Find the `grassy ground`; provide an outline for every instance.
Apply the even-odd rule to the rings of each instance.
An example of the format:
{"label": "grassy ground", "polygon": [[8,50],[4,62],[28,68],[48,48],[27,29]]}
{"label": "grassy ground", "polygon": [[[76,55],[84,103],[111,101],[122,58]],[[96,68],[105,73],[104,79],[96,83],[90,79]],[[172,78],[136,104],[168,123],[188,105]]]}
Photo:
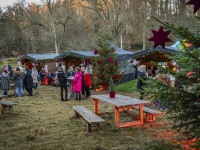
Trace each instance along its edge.
{"label": "grassy ground", "polygon": [[136,89],[137,85],[137,80],[133,80],[122,84],[117,85],[115,89],[118,91],[125,93],[128,93],[135,92],[137,88]]}
{"label": "grassy ground", "polygon": [[0,60],[0,68],[4,67],[5,66],[11,65],[13,67],[17,67],[18,65],[17,66],[18,62],[16,59],[17,58],[8,58],[10,59],[6,59]]}
{"label": "grassy ground", "polygon": [[[60,101],[60,87],[55,88],[48,86],[41,87],[34,91],[34,97],[29,97],[27,96],[15,98],[13,96],[13,90],[9,91],[9,97],[5,100],[19,103],[19,105],[14,107],[14,113],[0,116],[0,150],[47,150],[45,149],[54,150],[164,150],[168,149],[169,150],[180,149],[167,135],[172,132],[170,128],[172,123],[166,119],[167,115],[159,116],[156,117],[156,122],[146,123],[142,126],[139,125],[127,128],[120,129],[116,129],[115,124],[115,119],[114,114],[105,114],[100,117],[106,120],[105,123],[101,124],[101,128],[99,132],[86,133],[86,126],[81,120],[74,117],[72,106],[82,105],[94,112],[94,101],[90,98],[87,99],[83,98],[80,102],[73,99],[68,102],[64,102]],[[120,113],[120,122],[129,122],[138,117],[134,117],[139,111],[131,111],[132,115],[125,113]],[[110,111],[115,109],[110,105],[100,103],[99,107],[99,111]],[[116,93],[137,98],[139,98],[139,92],[123,93],[119,91]],[[104,94],[109,92],[107,91],[99,92],[91,91],[94,94]],[[133,82],[127,83],[128,87]],[[153,107],[151,104],[149,107]],[[182,136],[178,137],[182,139]]]}

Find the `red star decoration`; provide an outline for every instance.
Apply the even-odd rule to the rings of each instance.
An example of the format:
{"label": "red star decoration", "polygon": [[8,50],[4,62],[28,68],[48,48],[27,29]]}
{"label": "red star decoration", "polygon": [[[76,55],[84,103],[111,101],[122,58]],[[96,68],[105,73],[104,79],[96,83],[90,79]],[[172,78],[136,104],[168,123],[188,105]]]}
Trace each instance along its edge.
{"label": "red star decoration", "polygon": [[154,36],[148,40],[150,41],[154,41],[154,48],[155,48],[159,45],[161,45],[164,49],[165,47],[165,42],[171,42],[171,41],[168,37],[168,36],[171,31],[164,32],[162,25],[159,30],[159,31],[152,30],[152,32]]}
{"label": "red star decoration", "polygon": [[108,59],[108,62],[111,62],[112,60],[112,58],[110,56]]}
{"label": "red star decoration", "polygon": [[99,59],[98,64],[101,65],[102,63],[101,59],[100,61]]}
{"label": "red star decoration", "polygon": [[92,62],[91,61],[88,57],[87,62],[88,63]]}
{"label": "red star decoration", "polygon": [[119,78],[118,74],[117,76],[116,74],[114,77],[115,80],[118,80]]}
{"label": "red star decoration", "polygon": [[95,49],[94,54],[97,55],[98,53],[97,49],[96,51]]}
{"label": "red star decoration", "polygon": [[190,1],[185,4],[188,5],[194,5],[194,13],[198,11],[199,8],[200,10],[200,0],[190,0]]}

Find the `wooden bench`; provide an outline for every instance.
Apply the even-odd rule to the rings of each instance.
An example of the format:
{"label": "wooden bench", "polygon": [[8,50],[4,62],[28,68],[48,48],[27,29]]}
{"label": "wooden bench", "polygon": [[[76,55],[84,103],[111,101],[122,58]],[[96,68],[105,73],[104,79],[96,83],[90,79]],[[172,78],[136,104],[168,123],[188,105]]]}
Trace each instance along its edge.
{"label": "wooden bench", "polygon": [[98,116],[96,114],[89,110],[84,106],[73,106],[73,108],[75,112],[75,116],[76,118],[81,117],[79,118],[87,124],[87,132],[91,132],[92,131],[91,126],[92,124],[96,124],[96,128],[95,131],[98,131],[100,127],[100,124],[104,122],[105,120]]}
{"label": "wooden bench", "polygon": [[[15,105],[19,105],[16,103],[5,101],[4,102],[2,99],[1,104],[3,107],[3,114],[7,113],[12,113],[13,112],[13,108],[11,108]],[[9,111],[7,112],[6,108],[8,107],[9,109]]]}
{"label": "wooden bench", "polygon": [[[143,107],[143,112],[147,113],[146,114],[146,122],[148,123],[152,121],[155,121],[156,119],[156,115],[163,115],[163,112],[162,112],[152,109],[145,107]],[[132,109],[136,109],[139,110],[139,107],[135,107]],[[149,118],[152,117],[152,119]]]}

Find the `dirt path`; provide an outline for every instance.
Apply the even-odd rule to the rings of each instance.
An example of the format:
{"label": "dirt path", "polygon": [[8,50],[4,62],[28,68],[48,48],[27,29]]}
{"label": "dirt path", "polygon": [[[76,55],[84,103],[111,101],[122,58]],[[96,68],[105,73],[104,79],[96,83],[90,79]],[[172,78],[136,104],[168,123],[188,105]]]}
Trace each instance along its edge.
{"label": "dirt path", "polygon": [[[164,116],[157,117],[157,123],[146,125],[142,127],[126,128],[119,130],[115,128],[114,119],[114,115],[106,115],[100,116],[107,121],[103,124],[102,124],[99,132],[87,133],[85,124],[79,119],[73,118],[74,114],[72,106],[83,105],[94,112],[94,103],[92,98],[80,100],[82,101],[71,100],[67,102],[60,101],[60,88],[56,88],[47,86],[43,86],[34,91],[34,96],[31,97],[27,96],[16,98],[12,96],[6,99],[7,101],[11,101],[19,103],[19,105],[14,107],[14,113],[9,115],[4,115],[0,116],[0,149],[3,150],[9,149],[10,150],[20,150],[24,149],[27,150],[31,149],[36,150],[44,149],[55,150],[71,150],[75,149],[80,150],[105,150],[103,149],[111,150],[138,149],[142,150],[148,149],[148,145],[152,143],[152,141],[156,140],[156,137],[150,137],[154,132],[154,130],[163,130],[163,128],[166,124],[160,121]],[[126,114],[122,114],[120,117],[122,122],[126,121],[133,119]],[[108,105],[102,104],[99,109],[107,111],[114,109]],[[133,93],[129,96],[138,97],[138,93]],[[14,91],[9,91],[10,96]],[[94,91],[93,94],[97,94]]]}

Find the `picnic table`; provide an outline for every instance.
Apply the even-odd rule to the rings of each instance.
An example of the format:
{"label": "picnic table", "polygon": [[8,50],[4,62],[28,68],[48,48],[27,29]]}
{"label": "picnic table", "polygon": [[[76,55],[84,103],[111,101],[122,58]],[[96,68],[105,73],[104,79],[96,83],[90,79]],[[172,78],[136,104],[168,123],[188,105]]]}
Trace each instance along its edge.
{"label": "picnic table", "polygon": [[71,76],[68,78],[67,79],[69,83],[68,97],[68,99],[73,98],[74,97],[73,90],[73,84],[74,76]]}
{"label": "picnic table", "polygon": [[0,115],[2,115],[2,109],[1,100],[6,97],[8,96],[6,95],[1,95],[0,93]]}
{"label": "picnic table", "polygon": [[[106,113],[114,113],[112,112],[107,112],[99,113],[98,110],[98,102],[101,101],[104,103],[106,103],[110,104],[115,107],[115,116],[116,128],[129,127],[135,125],[139,125],[137,124],[143,125],[143,106],[151,103],[148,101],[142,100],[130,97],[117,94],[116,94],[115,98],[111,98],[110,99],[109,94],[105,94],[107,95],[93,95],[91,96],[95,102],[95,113],[98,115]],[[126,107],[129,110],[135,107],[139,107],[140,119],[139,121],[135,121],[127,123],[120,124],[119,121],[119,111],[121,108],[124,112]]]}

